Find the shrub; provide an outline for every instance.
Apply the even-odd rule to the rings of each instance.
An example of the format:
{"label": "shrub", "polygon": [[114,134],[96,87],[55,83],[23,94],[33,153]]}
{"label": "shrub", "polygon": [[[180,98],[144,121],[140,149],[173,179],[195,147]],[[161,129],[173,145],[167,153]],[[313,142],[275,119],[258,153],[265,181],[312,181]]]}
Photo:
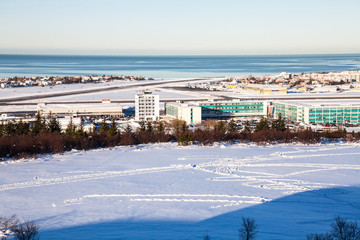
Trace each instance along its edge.
{"label": "shrub", "polygon": [[184,133],[178,140],[178,144],[184,146],[185,146],[189,145],[192,140],[191,135],[187,133]]}
{"label": "shrub", "polygon": [[39,238],[39,227],[35,222],[27,221],[23,223],[17,225],[13,232],[14,232],[14,238],[17,240],[38,240]]}

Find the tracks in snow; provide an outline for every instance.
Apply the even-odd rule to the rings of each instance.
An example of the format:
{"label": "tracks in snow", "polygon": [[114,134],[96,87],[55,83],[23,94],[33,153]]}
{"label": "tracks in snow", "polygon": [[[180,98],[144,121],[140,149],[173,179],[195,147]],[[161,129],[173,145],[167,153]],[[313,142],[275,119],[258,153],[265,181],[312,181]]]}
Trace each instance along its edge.
{"label": "tracks in snow", "polygon": [[266,198],[255,196],[228,195],[228,194],[94,194],[90,195],[85,195],[79,198],[65,200],[64,203],[67,205],[71,205],[82,204],[86,199],[113,198],[127,199],[134,202],[181,202],[186,203],[186,202],[209,203],[219,203],[219,205],[210,206],[211,208],[215,208],[233,206],[237,206],[245,203],[252,204],[258,204],[266,202],[272,200]]}
{"label": "tracks in snow", "polygon": [[[178,160],[185,161],[207,160],[209,161],[197,164],[180,164],[161,167],[143,168],[131,170],[115,171],[106,171],[90,173],[82,172],[67,172],[70,176],[39,178],[29,181],[0,185],[0,191],[64,184],[86,181],[91,181],[109,178],[135,175],[150,174],[191,169],[218,175],[204,180],[223,182],[235,182],[247,187],[280,191],[287,194],[328,187],[337,185],[330,183],[320,183],[301,180],[298,176],[309,173],[338,170],[360,170],[360,165],[354,164],[350,164],[295,162],[295,159],[306,158],[313,158],[339,156],[353,156],[360,155],[360,152],[328,153],[324,152],[334,150],[334,148],[321,149],[319,154],[317,149],[305,149],[297,148],[295,151],[274,152],[266,154],[241,158],[222,158],[218,156],[204,154],[178,158]],[[65,200],[65,205],[81,204],[85,199],[96,198],[114,198],[127,199],[134,202],[185,202],[220,203],[212,207],[219,207],[239,205],[245,203],[260,203],[269,200],[261,197],[230,195],[204,194],[192,194],[180,193],[178,194],[129,194],[85,195],[79,198]],[[341,146],[337,149],[350,148],[347,146]],[[295,175],[298,179],[294,179]]]}
{"label": "tracks in snow", "polygon": [[144,168],[140,169],[119,171],[107,171],[96,173],[87,174],[83,174],[54,178],[38,178],[32,181],[22,182],[10,184],[0,185],[0,191],[3,191],[17,189],[33,187],[38,187],[51,185],[72,183],[75,182],[95,180],[116,177],[143,174],[157,173],[161,172],[174,171],[188,169],[192,168],[191,165],[171,165],[164,167]]}

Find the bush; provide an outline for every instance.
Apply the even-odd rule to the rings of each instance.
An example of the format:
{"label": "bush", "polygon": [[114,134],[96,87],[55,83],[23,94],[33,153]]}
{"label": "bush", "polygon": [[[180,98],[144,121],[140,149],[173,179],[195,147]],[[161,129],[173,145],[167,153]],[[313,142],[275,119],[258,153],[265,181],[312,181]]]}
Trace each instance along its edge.
{"label": "bush", "polygon": [[[98,131],[94,131],[86,134],[81,126],[77,131],[71,123],[64,133],[60,133],[56,124],[49,121],[45,126],[46,122],[37,115],[36,125],[32,127],[31,133],[22,122],[4,124],[0,122],[0,160],[7,158],[16,158],[35,157],[39,154],[48,153],[60,153],[74,149],[84,150],[122,145],[129,145],[162,142],[178,141],[179,145],[188,145],[192,142],[197,142],[204,145],[208,145],[215,142],[228,141],[254,142],[261,145],[265,143],[272,143],[276,142],[280,143],[299,142],[306,144],[311,144],[318,143],[325,140],[342,139],[346,138],[346,132],[340,130],[333,132],[326,132],[322,134],[315,132],[310,129],[295,132],[288,129],[284,129],[282,120],[279,116],[270,129],[268,120],[264,118],[260,121],[255,132],[251,132],[249,129],[238,132],[233,120],[228,124],[222,121],[217,122],[213,120],[206,121],[194,131],[189,131],[184,120],[173,120],[171,123],[171,131],[166,131],[163,123],[154,124],[148,121],[147,126],[144,121],[137,132],[132,132],[130,125],[126,128],[124,133],[120,133],[115,129],[116,125],[114,120],[110,128],[104,121]],[[353,140],[360,140],[360,133],[352,133]],[[51,129],[50,124],[53,124],[52,130],[48,131],[45,129]]]}
{"label": "bush", "polygon": [[17,226],[14,230],[14,238],[17,240],[38,240],[39,238],[39,227],[35,222],[27,221],[25,222],[17,225]]}
{"label": "bush", "polygon": [[14,229],[16,229],[17,225],[18,225],[18,221],[16,215],[13,215],[9,217],[0,217],[0,234],[1,240],[6,240],[9,235],[13,233]]}
{"label": "bush", "polygon": [[187,133],[184,133],[178,140],[178,144],[184,146],[188,146],[192,140],[191,135]]}

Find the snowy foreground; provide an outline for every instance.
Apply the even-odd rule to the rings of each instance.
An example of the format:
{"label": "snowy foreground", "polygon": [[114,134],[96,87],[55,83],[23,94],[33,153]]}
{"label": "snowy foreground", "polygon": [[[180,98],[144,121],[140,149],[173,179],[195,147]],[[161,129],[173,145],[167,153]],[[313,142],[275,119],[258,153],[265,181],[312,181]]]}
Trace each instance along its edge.
{"label": "snowy foreground", "polygon": [[337,214],[350,219],[360,219],[360,144],[332,144],[307,146],[301,145],[274,145],[262,147],[242,144],[228,145],[179,147],[175,144],[161,144],[87,151],[76,151],[60,155],[50,155],[26,161],[16,161],[0,163],[0,212],[4,217],[16,213],[20,218],[36,220],[41,225],[41,239],[202,239],[205,232],[214,240],[223,240],[238,239],[238,230],[242,215],[254,218],[260,227],[257,239],[265,240],[276,239],[293,240],[306,239],[306,234],[313,232],[321,233],[329,230],[329,224]]}

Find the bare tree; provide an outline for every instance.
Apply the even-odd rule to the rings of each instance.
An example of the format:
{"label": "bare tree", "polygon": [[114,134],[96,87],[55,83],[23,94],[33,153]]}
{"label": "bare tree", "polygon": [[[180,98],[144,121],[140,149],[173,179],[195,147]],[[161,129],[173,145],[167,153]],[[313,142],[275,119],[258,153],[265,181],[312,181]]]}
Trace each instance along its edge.
{"label": "bare tree", "polygon": [[360,240],[360,229],[358,226],[356,221],[353,222],[346,219],[344,219],[339,216],[337,216],[331,226],[332,227],[331,234],[335,240]]}
{"label": "bare tree", "polygon": [[203,240],[211,240],[211,239],[208,234],[205,234]]}
{"label": "bare tree", "polygon": [[242,217],[242,222],[241,226],[239,230],[239,239],[242,240],[251,240],[255,239],[256,234],[258,233],[257,228],[258,230],[258,225],[256,224],[254,219]]}
{"label": "bare tree", "polygon": [[6,240],[9,235],[11,235],[18,224],[18,221],[16,216],[15,214],[9,217],[0,217],[0,236],[1,240]]}
{"label": "bare tree", "polygon": [[17,240],[38,240],[39,238],[39,227],[35,222],[29,221],[24,221],[26,222],[17,225],[17,226],[14,230],[14,238]]}

